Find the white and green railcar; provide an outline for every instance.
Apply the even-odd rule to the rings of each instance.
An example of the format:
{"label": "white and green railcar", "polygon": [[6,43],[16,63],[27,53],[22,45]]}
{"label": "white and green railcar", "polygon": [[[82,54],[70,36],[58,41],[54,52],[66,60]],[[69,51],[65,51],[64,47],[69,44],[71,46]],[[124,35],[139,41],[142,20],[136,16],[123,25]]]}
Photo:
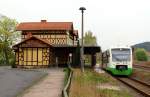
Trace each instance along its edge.
{"label": "white and green railcar", "polygon": [[128,47],[113,47],[115,48],[111,48],[107,50],[103,53],[102,54],[102,67],[108,71],[109,71],[114,75],[127,75],[127,76],[131,75],[132,71],[132,48]]}

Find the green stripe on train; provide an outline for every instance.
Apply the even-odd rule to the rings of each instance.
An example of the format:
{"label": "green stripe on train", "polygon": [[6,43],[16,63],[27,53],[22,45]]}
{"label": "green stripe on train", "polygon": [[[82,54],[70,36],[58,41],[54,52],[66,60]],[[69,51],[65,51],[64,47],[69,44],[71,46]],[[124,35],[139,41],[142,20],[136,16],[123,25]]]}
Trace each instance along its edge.
{"label": "green stripe on train", "polygon": [[110,71],[113,75],[131,75],[132,73],[132,68],[128,68],[127,70],[118,70],[114,68],[108,68],[107,66],[106,70]]}

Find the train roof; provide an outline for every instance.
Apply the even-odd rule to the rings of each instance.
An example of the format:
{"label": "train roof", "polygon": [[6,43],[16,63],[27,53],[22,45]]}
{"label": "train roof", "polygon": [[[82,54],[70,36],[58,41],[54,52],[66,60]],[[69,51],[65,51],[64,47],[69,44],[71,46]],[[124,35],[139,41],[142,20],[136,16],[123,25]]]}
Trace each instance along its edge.
{"label": "train roof", "polygon": [[129,49],[133,49],[131,47],[123,46],[120,46],[116,47],[111,47],[108,49],[102,52],[108,51],[112,49],[124,48]]}
{"label": "train roof", "polygon": [[130,48],[131,50],[131,47],[124,46],[121,46],[117,47],[112,47],[109,49],[121,48]]}

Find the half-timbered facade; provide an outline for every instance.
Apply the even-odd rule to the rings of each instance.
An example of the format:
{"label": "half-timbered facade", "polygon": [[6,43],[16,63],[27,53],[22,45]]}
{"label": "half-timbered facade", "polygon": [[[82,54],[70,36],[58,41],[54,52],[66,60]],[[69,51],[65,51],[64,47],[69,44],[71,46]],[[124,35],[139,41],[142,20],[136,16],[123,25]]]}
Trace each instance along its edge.
{"label": "half-timbered facade", "polygon": [[45,67],[52,66],[57,64],[61,65],[62,64],[67,64],[67,62],[69,54],[68,50],[66,49],[57,50],[56,47],[69,46],[75,46],[77,45],[78,37],[78,31],[73,29],[73,23],[71,22],[48,22],[45,20],[41,20],[41,22],[30,22],[20,23],[17,27],[17,31],[20,31],[21,35],[21,42],[13,46],[14,52],[15,50],[16,59],[16,63],[15,63],[17,67]]}

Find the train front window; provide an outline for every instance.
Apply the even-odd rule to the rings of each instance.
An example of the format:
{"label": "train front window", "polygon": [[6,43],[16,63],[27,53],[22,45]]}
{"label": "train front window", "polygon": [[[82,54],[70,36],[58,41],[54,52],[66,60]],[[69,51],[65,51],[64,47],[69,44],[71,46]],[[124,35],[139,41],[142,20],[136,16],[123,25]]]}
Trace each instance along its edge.
{"label": "train front window", "polygon": [[130,53],[131,55],[130,49],[125,49],[121,48],[123,49],[113,49],[111,50],[112,56],[112,61],[130,61],[130,56],[131,58]]}

